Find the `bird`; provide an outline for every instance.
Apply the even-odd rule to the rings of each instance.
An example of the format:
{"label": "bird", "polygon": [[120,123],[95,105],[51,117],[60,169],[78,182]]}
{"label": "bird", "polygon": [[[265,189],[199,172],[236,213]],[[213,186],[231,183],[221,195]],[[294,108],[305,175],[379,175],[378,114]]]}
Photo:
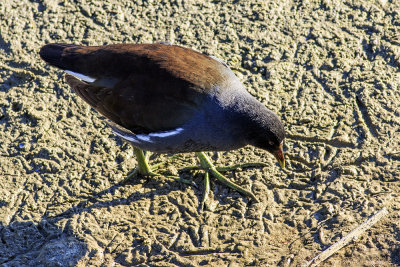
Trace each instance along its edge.
{"label": "bird", "polygon": [[234,73],[225,62],[216,57],[177,45],[161,42],[145,44],[114,44],[99,46],[88,46],[60,43],[50,43],[43,46],[39,52],[40,57],[48,64],[65,71],[65,80],[76,94],[107,119],[107,123],[115,134],[132,145],[138,163],[134,173],[146,176],[159,176],[148,163],[146,151],[160,153],[180,153],[195,152],[205,173],[204,200],[208,197],[210,174],[224,184],[257,202],[255,194],[231,181],[219,172],[205,152],[210,151],[226,151],[233,150],[249,145],[268,151],[275,157],[281,167],[285,167],[283,148],[285,136],[285,129],[279,117],[249,93]]}

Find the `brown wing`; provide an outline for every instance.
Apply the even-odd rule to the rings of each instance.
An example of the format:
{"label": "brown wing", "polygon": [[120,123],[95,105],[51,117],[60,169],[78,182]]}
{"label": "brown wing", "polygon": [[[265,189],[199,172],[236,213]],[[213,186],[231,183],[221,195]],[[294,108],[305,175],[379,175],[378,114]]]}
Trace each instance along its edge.
{"label": "brown wing", "polygon": [[154,95],[145,90],[134,90],[131,88],[147,88],[147,82],[139,79],[126,80],[112,87],[106,87],[98,86],[87,83],[67,74],[65,77],[67,82],[79,96],[105,117],[117,124],[122,126],[130,130],[135,133],[144,133],[155,132],[177,128],[187,121],[194,113],[196,109],[200,104],[203,96],[199,94],[183,99],[183,94],[176,98],[169,95],[161,94]]}
{"label": "brown wing", "polygon": [[190,118],[201,104],[204,98],[209,91],[223,85],[233,74],[228,68],[218,61],[193,50],[173,45],[155,44],[121,44],[105,46],[90,47],[56,44],[51,44],[43,47],[40,54],[45,61],[57,67],[79,73],[96,79],[95,83],[86,83],[67,74],[66,78],[68,83],[83,99],[99,112],[112,121],[136,133],[142,133],[173,129],[179,127]]}

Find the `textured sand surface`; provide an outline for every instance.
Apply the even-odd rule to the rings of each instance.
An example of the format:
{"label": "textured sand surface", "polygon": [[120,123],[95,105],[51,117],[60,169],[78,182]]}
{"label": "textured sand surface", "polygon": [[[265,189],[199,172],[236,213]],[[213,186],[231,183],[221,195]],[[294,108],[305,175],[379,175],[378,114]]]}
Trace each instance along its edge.
{"label": "textured sand surface", "polygon": [[[386,207],[391,213],[358,239],[324,262],[322,266],[400,266],[400,1],[274,1],[124,1],[108,0],[56,1],[0,0],[0,266],[244,266],[299,266],[341,238],[381,208]],[[251,189],[261,202],[256,204],[216,182],[212,184],[213,193],[204,212],[200,212],[202,172],[178,172],[185,166],[198,164],[193,154],[183,154],[163,167],[163,173],[176,173],[199,184],[199,189],[163,178],[136,178],[125,184],[119,183],[136,164],[132,148],[113,135],[100,116],[75,95],[66,84],[62,72],[45,65],[37,55],[41,46],[51,41],[95,45],[125,42],[148,43],[157,41],[168,41],[216,56],[226,61],[254,96],[281,116],[288,133],[285,149],[288,168],[281,170],[269,153],[249,147],[213,156],[218,165],[256,161],[263,161],[269,167],[248,169],[226,174],[238,183]],[[169,155],[152,155],[152,163],[164,162]]]}

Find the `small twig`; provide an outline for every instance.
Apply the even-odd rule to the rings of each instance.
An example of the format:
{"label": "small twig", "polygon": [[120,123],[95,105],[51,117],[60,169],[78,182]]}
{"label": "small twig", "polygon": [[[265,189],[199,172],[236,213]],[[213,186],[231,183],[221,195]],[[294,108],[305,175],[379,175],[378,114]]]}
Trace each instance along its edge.
{"label": "small twig", "polygon": [[325,260],[352,241],[354,241],[363,233],[370,228],[381,219],[389,213],[385,207],[379,211],[344,237],[324,251],[318,255],[308,262],[303,265],[305,267],[312,266],[316,266]]}
{"label": "small twig", "polygon": [[390,191],[383,191],[375,192],[371,192],[370,195],[373,196],[384,194],[392,193],[392,191],[388,190]]}

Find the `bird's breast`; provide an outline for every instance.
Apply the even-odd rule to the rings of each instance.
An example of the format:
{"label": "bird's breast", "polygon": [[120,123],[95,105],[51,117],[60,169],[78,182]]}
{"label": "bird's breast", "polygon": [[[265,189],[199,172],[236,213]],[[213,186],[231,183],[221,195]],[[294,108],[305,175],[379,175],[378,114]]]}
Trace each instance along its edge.
{"label": "bird's breast", "polygon": [[202,105],[193,117],[180,127],[167,131],[144,134],[124,133],[115,133],[135,146],[143,150],[161,153],[180,153],[206,151],[226,151],[236,149],[246,145],[245,139],[243,135],[237,133],[242,130],[235,120],[234,116],[229,109],[223,108],[216,99],[211,98]]}

